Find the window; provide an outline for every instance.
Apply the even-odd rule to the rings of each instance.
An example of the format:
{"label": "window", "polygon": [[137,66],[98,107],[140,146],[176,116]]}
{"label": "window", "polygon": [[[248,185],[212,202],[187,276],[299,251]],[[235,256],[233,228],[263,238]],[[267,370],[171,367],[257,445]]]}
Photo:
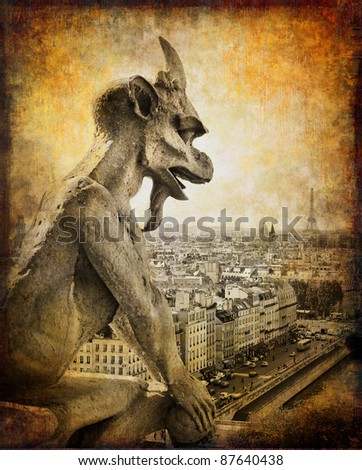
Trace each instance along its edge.
{"label": "window", "polygon": [[86,360],[88,365],[89,363],[90,365],[90,356],[87,356]]}
{"label": "window", "polygon": [[95,351],[98,352],[99,350],[99,344],[96,344],[95,347]]}
{"label": "window", "polygon": [[107,357],[105,354],[103,357],[103,363],[107,363]]}
{"label": "window", "polygon": [[115,352],[115,345],[111,345],[111,352]]}
{"label": "window", "polygon": [[115,364],[115,356],[111,356],[111,364]]}
{"label": "window", "polygon": [[87,344],[86,347],[86,352],[90,352],[90,344]]}
{"label": "window", "polygon": [[107,344],[104,344],[103,347],[103,352],[107,352]]}
{"label": "window", "polygon": [[111,367],[111,374],[115,374],[115,367]]}
{"label": "window", "polygon": [[123,357],[121,356],[118,358],[118,362],[119,364],[123,364]]}
{"label": "window", "polygon": [[84,356],[80,356],[80,363],[83,364],[84,362]]}
{"label": "window", "polygon": [[123,351],[123,345],[119,345],[118,350],[119,353],[122,353]]}
{"label": "window", "polygon": [[96,354],[95,357],[95,362],[98,363],[99,361],[99,354]]}

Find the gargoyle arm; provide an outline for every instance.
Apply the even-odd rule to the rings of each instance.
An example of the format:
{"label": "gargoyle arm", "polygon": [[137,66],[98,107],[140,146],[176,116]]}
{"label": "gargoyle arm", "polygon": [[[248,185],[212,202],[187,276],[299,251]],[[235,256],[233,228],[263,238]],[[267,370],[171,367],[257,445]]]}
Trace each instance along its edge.
{"label": "gargoyle arm", "polygon": [[[83,188],[78,198],[84,208],[84,216],[80,221],[80,228],[84,242],[83,247],[91,263],[127,316],[137,340],[147,353],[157,365],[167,383],[172,383],[177,369],[184,369],[183,363],[178,355],[174,337],[174,326],[166,299],[153,284],[150,278],[151,274],[142,240],[134,242],[128,232],[127,223],[123,220],[119,220],[116,204],[111,194],[102,186],[95,182]],[[97,220],[97,229],[95,234],[94,225],[91,220]],[[118,239],[110,241],[114,237]]]}
{"label": "gargoyle arm", "polygon": [[[188,372],[178,354],[172,317],[167,301],[151,280],[150,269],[142,241],[133,241],[127,233],[117,241],[110,241],[106,234],[105,226],[108,234],[118,234],[125,221],[119,221],[116,204],[110,193],[102,186],[94,182],[83,188],[78,195],[78,210],[80,202],[85,209],[85,216],[80,228],[84,242],[83,247],[91,263],[125,313],[138,343],[159,369],[168,386],[173,397],[192,417],[199,430],[210,430],[212,426],[214,406],[204,386],[194,379]],[[96,232],[93,224],[85,221],[91,217],[99,221]],[[141,243],[136,248],[133,243]]]}

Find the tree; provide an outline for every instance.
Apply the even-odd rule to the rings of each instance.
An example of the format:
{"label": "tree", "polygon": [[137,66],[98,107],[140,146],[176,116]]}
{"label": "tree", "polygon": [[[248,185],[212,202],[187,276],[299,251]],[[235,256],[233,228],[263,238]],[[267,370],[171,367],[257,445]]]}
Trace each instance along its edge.
{"label": "tree", "polygon": [[332,309],[337,303],[342,301],[343,297],[343,292],[341,286],[339,282],[335,280],[331,281],[327,280],[321,282],[318,289],[318,312],[324,316],[330,315]]}
{"label": "tree", "polygon": [[319,301],[318,300],[318,286],[316,282],[314,281],[310,281],[312,282],[308,282],[307,286],[306,295],[306,307],[310,310],[312,315],[314,315],[318,310]]}
{"label": "tree", "polygon": [[225,298],[225,289],[224,287],[220,287],[222,288],[218,290],[216,295],[222,298]]}
{"label": "tree", "polygon": [[340,382],[336,381],[331,387],[290,409],[277,410],[265,416],[261,416],[250,421],[250,426],[239,431],[229,439],[228,443],[231,448],[244,449],[360,449],[362,444],[362,434],[359,422],[355,412],[355,404],[351,395],[346,395],[340,386]]}
{"label": "tree", "polygon": [[307,309],[306,308],[306,294],[308,285],[307,284],[304,280],[292,280],[291,282],[290,280],[290,285],[294,288],[296,295],[297,299],[297,303],[298,309],[303,310]]}
{"label": "tree", "polygon": [[303,310],[310,310],[312,317],[316,314],[324,316],[330,315],[332,308],[342,301],[343,297],[343,291],[340,283],[335,280],[326,280],[322,281],[318,284],[316,281],[292,280],[290,282],[296,293],[298,309]]}

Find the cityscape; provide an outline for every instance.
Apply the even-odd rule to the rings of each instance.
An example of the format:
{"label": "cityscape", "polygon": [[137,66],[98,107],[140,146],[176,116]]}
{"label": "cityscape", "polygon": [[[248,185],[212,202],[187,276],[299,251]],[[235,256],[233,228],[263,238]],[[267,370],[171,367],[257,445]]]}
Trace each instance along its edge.
{"label": "cityscape", "polygon": [[[319,232],[314,212],[313,189],[311,189],[310,211],[302,242],[289,237],[287,241],[277,238],[273,224],[265,227],[266,236],[247,242],[240,232],[216,235],[212,241],[205,241],[196,229],[188,228],[187,238],[182,227],[179,234],[169,241],[164,237],[156,236],[147,245],[149,260],[156,284],[165,294],[172,312],[175,328],[175,338],[180,356],[189,372],[201,379],[208,368],[219,370],[259,355],[264,355],[276,345],[285,345],[292,339],[297,319],[329,319],[340,320],[353,319],[361,312],[361,280],[358,276],[356,252],[356,240],[342,231]],[[152,378],[140,357],[109,326],[83,345],[74,359],[69,371],[77,373],[94,373],[118,376],[137,376],[148,381]],[[17,258],[26,229],[24,218],[19,216],[13,240],[13,258]]]}
{"label": "cityscape", "polygon": [[[352,319],[360,309],[361,283],[355,276],[355,250],[345,242],[343,235],[331,234],[328,239],[324,236],[297,243],[292,241],[279,243],[255,241],[249,244],[242,243],[235,237],[231,242],[218,239],[209,244],[191,239],[186,242],[181,237],[172,243],[161,241],[147,245],[155,282],[164,293],[172,310],[179,353],[189,371],[199,377],[203,369],[214,366],[219,369],[229,362],[242,361],[277,344],[286,344],[292,335],[297,319],[319,318]],[[109,327],[81,348],[70,369],[78,373],[93,372],[116,375],[131,375],[149,379],[146,366],[115,334]],[[329,311],[321,314],[312,310],[308,300],[302,306],[303,295],[297,296],[297,286],[309,286],[310,291],[334,285],[338,287],[334,302],[329,300]],[[309,301],[314,302],[309,292]]]}

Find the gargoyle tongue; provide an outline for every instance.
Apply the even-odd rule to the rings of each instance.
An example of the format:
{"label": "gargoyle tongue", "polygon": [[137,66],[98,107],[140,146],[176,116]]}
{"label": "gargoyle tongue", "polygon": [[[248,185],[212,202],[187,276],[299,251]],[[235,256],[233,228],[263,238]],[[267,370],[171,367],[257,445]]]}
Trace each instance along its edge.
{"label": "gargoyle tongue", "polygon": [[163,206],[165,201],[170,194],[168,188],[164,186],[161,182],[154,181],[153,186],[151,193],[150,200],[150,206],[149,213],[150,211],[150,216],[143,229],[144,232],[156,230],[159,226],[161,222],[163,214]]}

